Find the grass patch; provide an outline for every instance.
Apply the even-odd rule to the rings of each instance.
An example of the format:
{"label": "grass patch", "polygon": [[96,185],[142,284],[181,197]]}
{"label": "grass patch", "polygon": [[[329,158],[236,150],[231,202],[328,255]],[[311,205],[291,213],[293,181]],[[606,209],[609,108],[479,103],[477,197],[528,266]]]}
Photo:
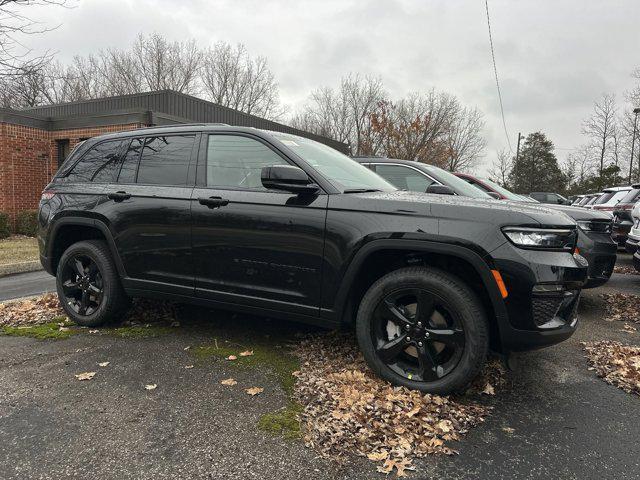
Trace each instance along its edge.
{"label": "grass patch", "polygon": [[15,236],[0,240],[0,266],[30,261],[35,261],[39,260],[39,253],[37,240],[34,238],[18,236]]}
{"label": "grass patch", "polygon": [[[62,317],[62,318],[43,324],[31,326],[2,326],[2,332],[4,335],[26,337],[34,338],[43,340],[46,339],[66,339],[75,334],[80,333],[78,329],[72,328],[73,324]],[[60,324],[63,324],[61,328]]]}
{"label": "grass patch", "polygon": [[[296,379],[292,374],[300,368],[299,359],[287,352],[286,348],[280,346],[278,340],[285,341],[290,339],[283,337],[278,339],[268,338],[262,338],[258,335],[252,341],[244,337],[238,342],[215,339],[214,344],[196,347],[190,351],[200,362],[210,358],[224,359],[232,355],[238,356],[236,360],[227,362],[238,368],[264,368],[274,375],[289,398],[287,406],[282,409],[262,415],[258,422],[259,429],[274,435],[280,435],[288,439],[296,439],[301,437],[301,429],[298,417],[303,407],[293,400],[293,392]],[[246,350],[253,350],[253,355],[241,357],[239,353]]]}
{"label": "grass patch", "polygon": [[295,401],[291,401],[285,408],[277,411],[268,413],[261,416],[258,422],[258,428],[274,435],[280,435],[288,439],[297,439],[302,437],[301,432],[299,416],[303,409],[301,405]]}
{"label": "grass patch", "polygon": [[166,326],[151,325],[147,327],[143,326],[133,326],[119,327],[106,330],[112,335],[122,338],[142,338],[162,336],[170,333],[176,329],[174,328]]}

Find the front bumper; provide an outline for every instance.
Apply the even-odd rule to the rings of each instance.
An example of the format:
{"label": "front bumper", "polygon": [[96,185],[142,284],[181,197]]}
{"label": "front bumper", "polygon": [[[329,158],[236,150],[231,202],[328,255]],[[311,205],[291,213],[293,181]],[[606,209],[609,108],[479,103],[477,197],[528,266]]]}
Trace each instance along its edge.
{"label": "front bumper", "polygon": [[578,323],[577,312],[581,289],[587,278],[587,262],[582,258],[569,253],[526,250],[517,248],[507,243],[491,253],[496,268],[500,271],[509,295],[504,300],[506,311],[506,319],[497,318],[501,347],[504,352],[530,350],[545,347],[564,341],[574,333]]}
{"label": "front bumper", "polygon": [[584,288],[593,288],[601,285],[607,282],[610,278],[616,262],[618,245],[612,239],[608,234],[587,232],[579,231],[577,246],[581,255],[588,261],[588,277],[586,282]]}
{"label": "front bumper", "polygon": [[640,239],[630,236],[629,236],[625,244],[625,249],[628,253],[633,254],[638,250],[639,242],[640,244]]}

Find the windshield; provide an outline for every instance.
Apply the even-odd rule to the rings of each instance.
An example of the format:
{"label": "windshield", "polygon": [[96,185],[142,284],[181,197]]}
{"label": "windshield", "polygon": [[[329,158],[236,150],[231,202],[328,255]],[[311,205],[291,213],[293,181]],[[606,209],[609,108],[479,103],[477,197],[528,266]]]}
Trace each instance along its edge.
{"label": "windshield", "polygon": [[520,195],[514,193],[510,191],[496,183],[488,179],[482,178],[481,181],[490,186],[494,190],[499,193],[503,196],[510,200],[517,201],[521,201],[532,202],[533,200]]}
{"label": "windshield", "polygon": [[620,200],[620,203],[628,204],[632,204],[636,202],[640,197],[640,188],[635,188],[631,190]]}
{"label": "windshield", "polygon": [[615,192],[606,192],[600,196],[595,202],[595,204],[602,204],[607,202],[614,196]]}
{"label": "windshield", "polygon": [[440,182],[454,189],[457,194],[460,195],[475,198],[493,198],[482,190],[470,184],[464,180],[441,168],[430,165],[424,165],[428,173]]}
{"label": "windshield", "polygon": [[278,132],[268,132],[292,150],[313,167],[344,191],[357,190],[396,191],[395,187],[366,167],[334,149],[318,142],[306,138]]}

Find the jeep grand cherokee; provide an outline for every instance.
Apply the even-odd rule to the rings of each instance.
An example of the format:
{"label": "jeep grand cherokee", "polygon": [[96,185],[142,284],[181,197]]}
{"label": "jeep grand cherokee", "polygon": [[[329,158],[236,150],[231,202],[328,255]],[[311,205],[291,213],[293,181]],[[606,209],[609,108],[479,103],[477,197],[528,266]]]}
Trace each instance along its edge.
{"label": "jeep grand cherokee", "polygon": [[371,369],[390,382],[427,392],[444,393],[464,389],[482,367],[489,348],[505,352],[549,346],[570,337],[577,325],[576,309],[587,269],[574,254],[577,226],[567,215],[540,207],[506,205],[500,201],[400,191],[372,171],[327,146],[302,137],[248,128],[201,124],[152,128],[100,136],[86,141],[71,154],[43,193],[39,211],[39,241],[42,264],[57,280],[57,291],[64,310],[75,323],[94,327],[119,318],[132,297],[149,297],[195,303],[334,327],[355,324],[356,338]]}

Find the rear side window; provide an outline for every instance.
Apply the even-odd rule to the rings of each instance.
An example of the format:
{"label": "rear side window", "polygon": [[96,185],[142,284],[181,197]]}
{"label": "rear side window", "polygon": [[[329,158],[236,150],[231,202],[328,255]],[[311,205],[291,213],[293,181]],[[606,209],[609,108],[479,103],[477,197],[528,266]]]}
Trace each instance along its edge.
{"label": "rear side window", "polygon": [[119,168],[120,154],[126,140],[122,139],[102,142],[89,149],[72,169],[66,177],[68,182],[86,182],[105,183],[114,182]]}
{"label": "rear side window", "polygon": [[435,182],[434,181],[422,174],[416,171],[411,168],[397,165],[389,165],[377,164],[374,171],[398,188],[404,190],[420,192],[424,193],[429,185]]}
{"label": "rear side window", "polygon": [[186,185],[187,183],[189,165],[195,137],[194,135],[171,135],[146,138],[140,159],[137,177],[137,184],[178,185]]}
{"label": "rear side window", "polygon": [[228,187],[246,189],[264,189],[261,182],[261,171],[263,167],[275,165],[288,165],[285,160],[263,143],[247,137],[234,135],[210,135],[208,139],[207,162],[207,186]]}

